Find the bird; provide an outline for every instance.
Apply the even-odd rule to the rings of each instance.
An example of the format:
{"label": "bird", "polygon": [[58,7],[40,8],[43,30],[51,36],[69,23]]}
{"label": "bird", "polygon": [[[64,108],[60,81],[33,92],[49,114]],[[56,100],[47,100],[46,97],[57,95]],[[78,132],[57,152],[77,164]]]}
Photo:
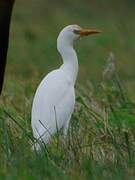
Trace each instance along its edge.
{"label": "bird", "polygon": [[41,150],[41,144],[47,144],[51,141],[52,136],[62,129],[64,137],[66,137],[68,132],[69,125],[72,114],[74,110],[75,102],[75,85],[78,73],[78,59],[77,54],[74,48],[74,43],[81,37],[99,33],[102,31],[94,29],[85,29],[76,24],[74,25],[69,25],[64,28],[59,34],[57,40],[57,49],[61,56],[64,63],[57,69],[52,71],[45,76],[39,85],[37,89],[33,100],[31,116],[31,124],[34,138],[39,142],[35,142],[32,148],[36,150]]}
{"label": "bird", "polygon": [[3,84],[4,76],[6,64],[7,55],[9,40],[9,36],[10,24],[12,12],[13,7],[14,3],[14,0],[0,0],[0,93],[1,95]]}

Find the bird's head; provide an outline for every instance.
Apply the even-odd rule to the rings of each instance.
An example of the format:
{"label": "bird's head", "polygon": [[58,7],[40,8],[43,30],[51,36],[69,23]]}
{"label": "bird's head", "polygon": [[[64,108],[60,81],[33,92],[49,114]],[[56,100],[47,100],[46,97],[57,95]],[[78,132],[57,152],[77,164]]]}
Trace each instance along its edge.
{"label": "bird's head", "polygon": [[94,29],[86,29],[79,27],[81,26],[75,25],[68,25],[70,26],[66,26],[60,33],[57,40],[57,46],[58,50],[62,48],[64,48],[64,46],[73,46],[74,42],[81,37],[82,37],[94,34],[100,33],[101,31]]}

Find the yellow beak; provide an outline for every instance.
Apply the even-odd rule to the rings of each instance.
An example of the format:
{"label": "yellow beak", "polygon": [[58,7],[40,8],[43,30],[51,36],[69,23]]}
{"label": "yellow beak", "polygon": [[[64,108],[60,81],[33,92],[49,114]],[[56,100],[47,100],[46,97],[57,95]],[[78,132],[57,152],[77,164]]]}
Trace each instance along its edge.
{"label": "yellow beak", "polygon": [[92,29],[82,29],[80,30],[74,30],[74,34],[75,33],[81,36],[87,36],[93,34],[101,33],[101,31],[100,30]]}

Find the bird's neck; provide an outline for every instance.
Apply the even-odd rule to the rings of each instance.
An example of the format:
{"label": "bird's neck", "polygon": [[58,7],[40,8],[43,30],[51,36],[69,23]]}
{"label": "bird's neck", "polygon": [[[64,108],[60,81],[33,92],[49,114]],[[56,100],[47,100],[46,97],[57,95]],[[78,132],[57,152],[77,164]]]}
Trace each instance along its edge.
{"label": "bird's neck", "polygon": [[78,60],[76,52],[72,46],[66,46],[68,47],[64,47],[60,53],[62,57],[63,61],[63,64],[60,68],[66,72],[71,79],[73,83],[74,84],[75,84],[78,73]]}

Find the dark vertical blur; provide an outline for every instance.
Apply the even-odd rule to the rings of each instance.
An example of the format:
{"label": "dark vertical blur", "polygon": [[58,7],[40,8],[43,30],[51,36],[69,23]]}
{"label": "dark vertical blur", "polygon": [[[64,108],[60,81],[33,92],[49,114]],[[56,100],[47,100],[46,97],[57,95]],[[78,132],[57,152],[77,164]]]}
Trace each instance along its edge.
{"label": "dark vertical blur", "polygon": [[14,0],[0,0],[0,95],[1,93],[3,84],[5,68],[6,64],[7,51],[8,47],[9,35],[9,31],[11,15],[14,2]]}

